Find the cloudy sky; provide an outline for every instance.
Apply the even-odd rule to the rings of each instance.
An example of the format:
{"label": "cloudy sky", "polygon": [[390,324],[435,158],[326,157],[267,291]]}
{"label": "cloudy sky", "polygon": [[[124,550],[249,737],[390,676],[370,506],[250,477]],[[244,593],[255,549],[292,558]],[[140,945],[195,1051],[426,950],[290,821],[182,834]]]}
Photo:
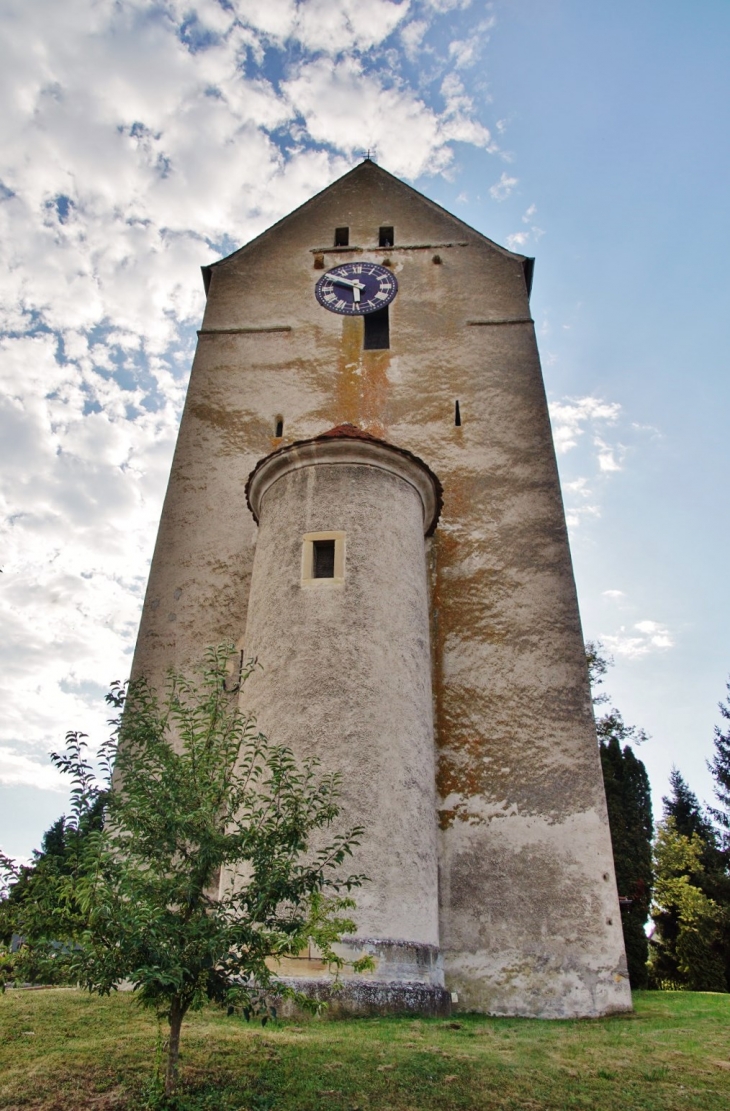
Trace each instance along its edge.
{"label": "cloudy sky", "polygon": [[46,755],[71,727],[105,736],[103,695],[110,681],[127,676],[157,523],[203,302],[200,267],[242,244],[353,165],[364,147],[376,147],[379,161],[495,240],[537,258],[533,305],[554,423],[586,636],[601,639],[616,661],[607,685],[624,716],[652,734],[642,749],[659,800],[674,762],[704,798],[711,792],[704,764],[730,664],[728,565],[728,211],[730,84],[730,7],[725,0],[616,0],[611,4],[555,0],[4,0],[0,16],[0,314],[0,616],[0,847],[26,857],[67,799]]}

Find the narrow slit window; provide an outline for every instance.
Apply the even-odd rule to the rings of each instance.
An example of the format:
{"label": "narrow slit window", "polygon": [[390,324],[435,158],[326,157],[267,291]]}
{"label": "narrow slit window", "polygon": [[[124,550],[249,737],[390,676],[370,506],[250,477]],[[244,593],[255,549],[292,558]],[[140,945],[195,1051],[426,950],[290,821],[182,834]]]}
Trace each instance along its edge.
{"label": "narrow slit window", "polygon": [[460,427],[462,423],[461,417],[460,406],[459,400],[455,400],[455,413],[454,420],[455,426]]}
{"label": "narrow slit window", "polygon": [[334,578],[335,572],[335,539],[326,539],[313,541],[313,551],[312,574],[312,578]]}
{"label": "narrow slit window", "polygon": [[345,247],[349,246],[349,227],[337,227],[335,230],[335,234],[334,247]]}
{"label": "narrow slit window", "polygon": [[283,436],[283,417],[277,416],[275,423],[275,437],[279,438]]}
{"label": "narrow slit window", "polygon": [[379,229],[379,246],[387,248],[394,245],[394,226],[381,226]]}
{"label": "narrow slit window", "polygon": [[364,350],[388,349],[390,345],[389,340],[389,309],[388,306],[364,315]]}

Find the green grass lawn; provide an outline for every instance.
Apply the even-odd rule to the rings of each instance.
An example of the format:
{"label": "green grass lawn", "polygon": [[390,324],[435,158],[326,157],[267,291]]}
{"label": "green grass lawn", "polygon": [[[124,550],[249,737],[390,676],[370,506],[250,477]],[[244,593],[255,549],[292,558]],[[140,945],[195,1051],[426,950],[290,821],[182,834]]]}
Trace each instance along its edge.
{"label": "green grass lawn", "polygon": [[[182,1056],[184,1091],[176,1106],[182,1111],[441,1111],[468,1109],[532,1109],[597,1108],[613,1111],[693,1109],[720,1111],[730,1107],[730,996],[686,993],[637,993],[635,1014],[598,1020],[556,1022],[463,1016],[451,1020],[400,1018],[283,1022],[260,1028],[211,1008],[190,1017],[183,1027]],[[0,1108],[44,1111],[137,1109],[150,1105],[144,1093],[155,1070],[157,1030],[154,1018],[139,1008],[130,993],[102,1000],[68,988],[37,991],[9,991],[0,998]]]}

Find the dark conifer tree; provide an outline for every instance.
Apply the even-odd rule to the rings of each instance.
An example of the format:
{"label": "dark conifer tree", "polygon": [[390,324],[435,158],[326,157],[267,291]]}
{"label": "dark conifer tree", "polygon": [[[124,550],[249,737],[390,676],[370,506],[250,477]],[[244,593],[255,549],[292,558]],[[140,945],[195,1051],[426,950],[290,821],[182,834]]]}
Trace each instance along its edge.
{"label": "dark conifer tree", "polygon": [[714,732],[714,757],[707,765],[714,779],[714,791],[720,806],[708,808],[710,814],[719,827],[719,840],[720,852],[715,854],[715,865],[713,870],[714,884],[714,898],[722,906],[724,913],[724,956],[728,988],[730,989],[730,682],[728,682],[726,700],[718,705],[723,722],[723,726],[716,726]]}
{"label": "dark conifer tree", "polygon": [[724,722],[724,728],[715,726],[714,745],[715,753],[713,759],[707,763],[715,783],[715,794],[720,804],[720,808],[710,808],[710,813],[721,828],[724,849],[730,854],[730,681],[727,685],[728,694],[724,703],[719,703],[719,709]]}
{"label": "dark conifer tree", "polygon": [[637,758],[628,744],[622,750],[618,735],[606,735],[605,731],[600,743],[600,749],[618,890],[622,905],[622,923],[631,985],[634,989],[647,987],[648,942],[644,927],[649,915],[653,882],[651,845],[653,832],[650,786],[644,763]]}
{"label": "dark conifer tree", "polygon": [[689,837],[696,833],[701,839],[706,847],[702,862],[712,867],[722,866],[722,861],[718,854],[717,834],[711,821],[707,816],[696,795],[691,789],[677,768],[673,766],[670,776],[671,795],[662,797],[664,819],[673,818],[677,833]]}
{"label": "dark conifer tree", "polygon": [[[636,757],[629,742],[637,744],[646,739],[645,731],[626,725],[618,709],[612,708],[596,718],[596,724],[605,788],[617,884],[622,907],[622,924],[631,986],[635,989],[646,987],[648,982],[648,942],[644,928],[649,915],[653,887],[652,850],[653,823],[649,779],[643,762]],[[610,698],[598,691],[610,662],[602,653],[600,644],[588,642],[586,650],[595,706],[605,704]]]}

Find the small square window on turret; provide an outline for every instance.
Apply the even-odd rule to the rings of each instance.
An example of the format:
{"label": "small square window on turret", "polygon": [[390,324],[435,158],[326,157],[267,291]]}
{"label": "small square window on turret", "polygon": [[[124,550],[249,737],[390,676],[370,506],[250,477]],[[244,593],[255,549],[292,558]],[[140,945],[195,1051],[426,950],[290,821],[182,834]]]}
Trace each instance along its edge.
{"label": "small square window on turret", "polygon": [[302,553],[302,568],[301,577],[302,585],[311,585],[343,582],[345,570],[345,533],[341,531],[306,533],[303,538]]}
{"label": "small square window on turret", "polygon": [[381,226],[379,229],[379,246],[387,248],[394,245],[394,226]]}
{"label": "small square window on turret", "polygon": [[334,247],[345,247],[349,246],[349,227],[337,227],[335,231]]}

